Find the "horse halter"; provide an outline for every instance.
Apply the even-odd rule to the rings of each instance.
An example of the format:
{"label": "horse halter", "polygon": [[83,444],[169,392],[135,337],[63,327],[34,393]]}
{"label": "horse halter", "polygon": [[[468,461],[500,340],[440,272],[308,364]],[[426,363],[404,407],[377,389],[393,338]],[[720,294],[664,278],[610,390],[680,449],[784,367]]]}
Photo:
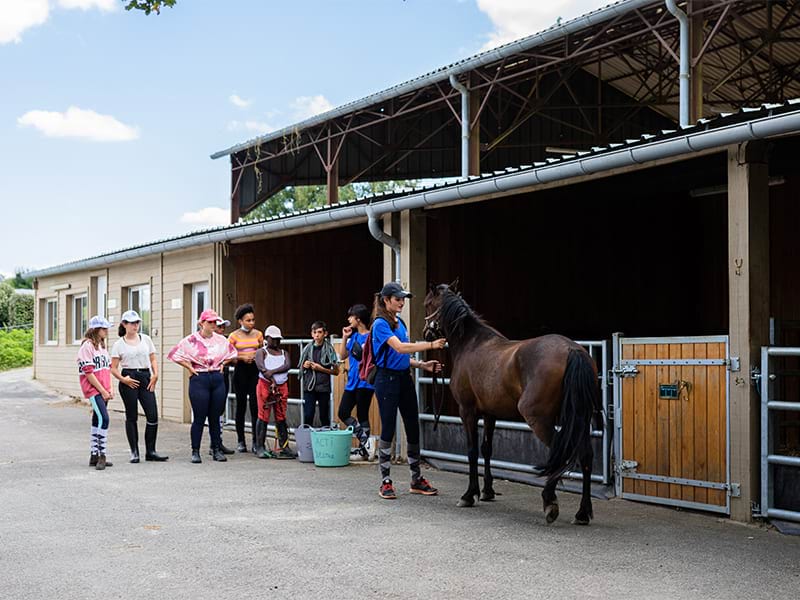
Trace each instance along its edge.
{"label": "horse halter", "polygon": [[426,332],[431,332],[434,336],[439,337],[443,337],[443,334],[440,328],[436,319],[438,315],[441,310],[441,306],[429,315],[425,317],[425,325],[423,329],[423,338],[427,337],[425,336]]}

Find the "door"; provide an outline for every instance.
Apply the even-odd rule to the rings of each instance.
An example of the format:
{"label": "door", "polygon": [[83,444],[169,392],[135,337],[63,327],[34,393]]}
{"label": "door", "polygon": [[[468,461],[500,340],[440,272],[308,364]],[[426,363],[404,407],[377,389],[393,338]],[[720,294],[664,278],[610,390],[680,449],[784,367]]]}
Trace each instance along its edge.
{"label": "door", "polygon": [[728,375],[728,341],[726,336],[671,338],[626,338],[617,336],[615,347],[615,395],[617,420],[616,453],[617,493],[623,498],[729,514]]}

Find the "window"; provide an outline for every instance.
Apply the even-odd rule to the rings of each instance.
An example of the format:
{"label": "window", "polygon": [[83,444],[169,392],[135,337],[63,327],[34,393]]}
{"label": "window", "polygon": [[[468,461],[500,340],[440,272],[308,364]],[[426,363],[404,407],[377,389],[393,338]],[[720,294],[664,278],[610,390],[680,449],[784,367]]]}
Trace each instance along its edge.
{"label": "window", "polygon": [[79,343],[82,341],[84,334],[88,328],[88,297],[86,293],[78,296],[73,296],[71,301],[72,333],[72,343]]}
{"label": "window", "polygon": [[193,322],[196,322],[202,312],[209,307],[209,287],[208,283],[197,283],[192,285],[192,316]]}
{"label": "window", "polygon": [[58,336],[57,325],[58,327],[58,302],[56,297],[52,299],[46,299],[43,304],[43,317],[42,322],[43,340],[45,344],[57,344]]}
{"label": "window", "polygon": [[95,278],[95,283],[94,287],[96,295],[95,299],[96,303],[96,314],[103,317],[107,317],[107,277],[104,275]]}
{"label": "window", "polygon": [[150,285],[140,285],[128,288],[127,301],[127,309],[136,311],[140,316],[142,320],[140,328],[140,332],[149,335],[151,326],[150,313]]}

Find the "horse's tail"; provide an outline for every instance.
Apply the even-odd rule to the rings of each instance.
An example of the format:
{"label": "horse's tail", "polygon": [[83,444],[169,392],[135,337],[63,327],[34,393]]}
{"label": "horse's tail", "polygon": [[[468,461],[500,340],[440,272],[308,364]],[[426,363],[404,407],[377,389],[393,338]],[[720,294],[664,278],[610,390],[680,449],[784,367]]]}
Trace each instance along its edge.
{"label": "horse's tail", "polygon": [[597,411],[601,410],[596,373],[590,356],[584,350],[572,349],[568,353],[567,363],[562,382],[563,395],[559,420],[550,447],[550,453],[542,474],[548,478],[559,477],[572,466],[591,442],[591,427],[593,414]]}

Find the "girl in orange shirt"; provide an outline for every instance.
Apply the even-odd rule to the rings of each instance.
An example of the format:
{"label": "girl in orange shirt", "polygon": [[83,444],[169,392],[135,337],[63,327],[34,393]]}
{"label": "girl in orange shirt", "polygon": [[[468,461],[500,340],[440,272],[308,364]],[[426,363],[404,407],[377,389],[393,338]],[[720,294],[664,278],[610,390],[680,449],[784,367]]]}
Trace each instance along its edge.
{"label": "girl in orange shirt", "polygon": [[258,417],[258,406],[256,389],[258,381],[258,369],[255,363],[255,352],[263,346],[264,340],[262,333],[255,328],[255,318],[253,305],[248,303],[240,306],[236,309],[235,316],[239,324],[240,328],[229,335],[227,340],[237,349],[237,356],[234,369],[233,380],[236,399],[236,412],[235,419],[238,442],[237,451],[242,452],[247,452],[244,427],[246,410],[249,404],[251,428],[253,436],[253,452],[257,444],[255,428]]}

